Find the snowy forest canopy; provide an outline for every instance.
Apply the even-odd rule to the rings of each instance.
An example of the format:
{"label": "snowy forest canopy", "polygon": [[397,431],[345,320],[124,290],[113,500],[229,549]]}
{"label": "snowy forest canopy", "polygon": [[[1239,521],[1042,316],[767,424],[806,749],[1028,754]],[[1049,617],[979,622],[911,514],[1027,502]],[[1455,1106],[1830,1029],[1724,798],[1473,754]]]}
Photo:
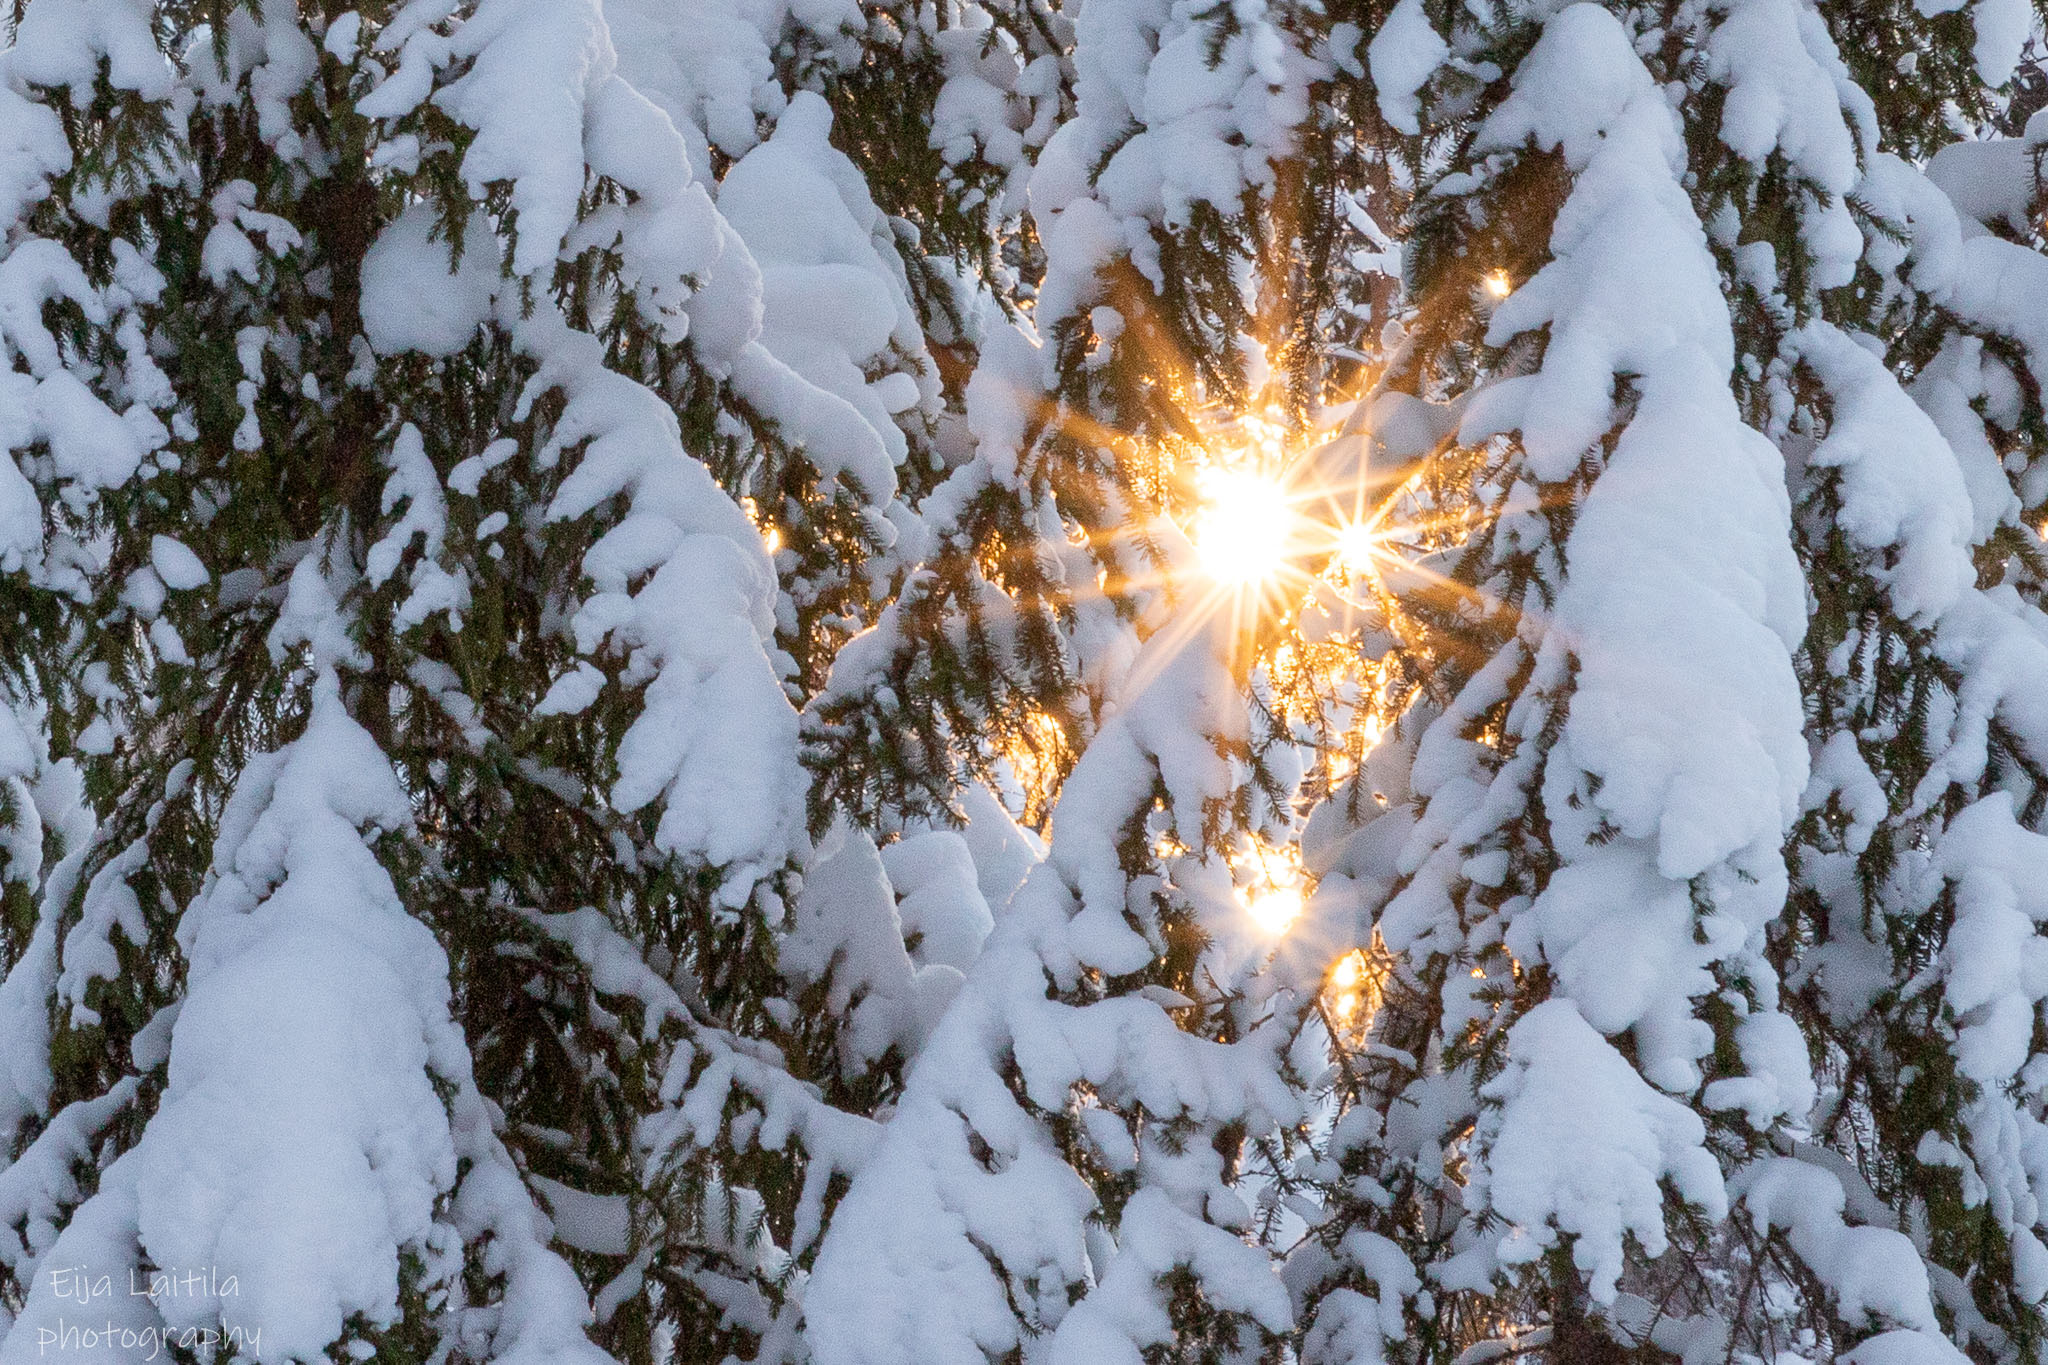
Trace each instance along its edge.
{"label": "snowy forest canopy", "polygon": [[1952,1365],[2048,1362],[2048,3],[1985,0],[0,0],[0,1363],[377,1361],[436,1365]]}

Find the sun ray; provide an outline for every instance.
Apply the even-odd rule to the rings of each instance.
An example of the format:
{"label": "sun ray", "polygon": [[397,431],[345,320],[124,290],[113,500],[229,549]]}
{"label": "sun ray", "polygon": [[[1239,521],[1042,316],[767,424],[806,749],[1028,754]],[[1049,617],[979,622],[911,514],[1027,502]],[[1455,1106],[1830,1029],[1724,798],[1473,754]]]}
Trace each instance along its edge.
{"label": "sun ray", "polygon": [[1434,561],[1472,532],[1475,517],[1469,504],[1442,498],[1434,485],[1449,438],[1435,451],[1388,460],[1370,428],[1350,424],[1332,434],[1275,405],[1245,409],[1201,402],[1197,389],[1184,408],[1192,435],[1144,439],[1076,421],[1068,434],[1117,451],[1144,467],[1136,492],[1177,528],[1101,531],[1092,551],[1102,567],[1090,592],[1122,601],[1149,601],[1146,643],[1123,686],[1133,693],[1146,689],[1188,647],[1221,649],[1235,673],[1269,678],[1275,718],[1323,732],[1322,745],[1342,747],[1352,768],[1369,753],[1406,688],[1388,691],[1378,663],[1387,645],[1371,641],[1408,639],[1417,628],[1409,613],[1424,605],[1515,625],[1523,610]]}

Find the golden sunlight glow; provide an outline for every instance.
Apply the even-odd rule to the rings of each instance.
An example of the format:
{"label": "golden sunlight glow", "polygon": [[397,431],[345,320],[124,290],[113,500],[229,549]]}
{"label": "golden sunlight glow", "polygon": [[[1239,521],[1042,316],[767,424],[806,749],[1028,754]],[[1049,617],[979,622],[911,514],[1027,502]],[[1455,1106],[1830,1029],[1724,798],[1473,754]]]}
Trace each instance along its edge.
{"label": "golden sunlight glow", "polygon": [[1306,900],[1298,850],[1291,846],[1276,848],[1254,843],[1241,855],[1231,860],[1240,878],[1238,896],[1250,920],[1265,934],[1274,937],[1284,934],[1301,914]]}
{"label": "golden sunlight glow", "polygon": [[1514,290],[1512,281],[1506,270],[1496,269],[1485,276],[1484,285],[1487,292],[1496,299],[1504,299]]}
{"label": "golden sunlight glow", "polygon": [[1276,577],[1285,565],[1297,536],[1298,519],[1277,482],[1253,473],[1212,467],[1201,472],[1198,484],[1204,502],[1195,522],[1193,538],[1205,571],[1220,583],[1255,584]]}
{"label": "golden sunlight glow", "polygon": [[783,536],[779,527],[765,521],[757,500],[750,496],[742,496],[739,500],[740,506],[761,537],[767,553],[772,556],[778,553],[783,545]]}
{"label": "golden sunlight glow", "polygon": [[1374,525],[1360,522],[1344,525],[1337,530],[1335,544],[1336,557],[1343,568],[1352,573],[1366,572],[1380,559],[1388,554],[1384,546],[1385,532]]}
{"label": "golden sunlight glow", "polygon": [[[1415,517],[1420,466],[1392,480],[1369,459],[1373,434],[1355,425],[1355,405],[1296,413],[1276,404],[1255,402],[1247,408],[1204,403],[1200,393],[1175,391],[1189,418],[1189,432],[1149,446],[1148,490],[1184,528],[1193,562],[1186,593],[1169,594],[1173,611],[1127,684],[1135,691],[1186,642],[1208,632],[1229,640],[1233,666],[1261,671],[1276,710],[1290,721],[1336,725],[1326,737],[1348,751],[1341,764],[1318,776],[1325,785],[1342,781],[1377,738],[1378,665],[1355,648],[1362,631],[1386,631],[1395,584],[1437,575],[1415,562],[1432,537],[1430,524]],[[1279,924],[1296,914],[1298,898],[1259,891],[1261,922]],[[1247,904],[1266,877],[1239,875],[1239,898]]]}
{"label": "golden sunlight glow", "polygon": [[1304,899],[1299,885],[1272,885],[1246,896],[1245,907],[1248,915],[1263,932],[1276,937],[1285,933],[1302,911]]}
{"label": "golden sunlight glow", "polygon": [[1268,463],[1283,461],[1287,453],[1289,427],[1284,412],[1270,409],[1265,411],[1242,413],[1233,422],[1237,443],[1252,457]]}
{"label": "golden sunlight glow", "polygon": [[1332,1010],[1339,1021],[1347,1022],[1355,1018],[1361,1005],[1361,996],[1358,988],[1364,976],[1364,963],[1361,955],[1354,950],[1339,960],[1331,974],[1331,986],[1333,991]]}
{"label": "golden sunlight glow", "polygon": [[1325,990],[1326,1018],[1333,1028],[1355,1034],[1368,1027],[1379,1006],[1383,981],[1375,975],[1364,950],[1355,948],[1340,958],[1331,968]]}
{"label": "golden sunlight glow", "polygon": [[1024,824],[1035,829],[1042,828],[1070,757],[1065,730],[1057,716],[1032,708],[1022,717],[1024,723],[997,745],[1024,797]]}

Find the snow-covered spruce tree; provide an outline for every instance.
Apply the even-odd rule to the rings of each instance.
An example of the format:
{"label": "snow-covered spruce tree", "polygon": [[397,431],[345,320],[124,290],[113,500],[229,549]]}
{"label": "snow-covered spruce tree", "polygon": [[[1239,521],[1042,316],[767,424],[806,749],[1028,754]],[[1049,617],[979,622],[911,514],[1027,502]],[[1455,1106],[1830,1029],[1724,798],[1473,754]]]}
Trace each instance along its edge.
{"label": "snow-covered spruce tree", "polygon": [[[0,1330],[5,1332],[33,1259],[17,1232],[25,1224],[46,1244],[52,1220],[79,1197],[71,1169],[135,1090],[132,1079],[84,1106],[67,1105],[49,1065],[49,997],[59,965],[56,925],[36,910],[43,887],[75,879],[79,846],[91,832],[74,764],[50,762],[76,741],[78,700],[106,678],[78,676],[69,666],[73,607],[91,598],[98,495],[144,473],[169,436],[162,418],[170,392],[145,343],[140,307],[158,300],[164,283],[132,244],[119,240],[101,214],[73,212],[53,190],[67,181],[103,197],[118,180],[132,188],[161,172],[163,144],[175,126],[171,84],[151,45],[122,46],[98,91],[102,111],[118,107],[126,118],[127,146],[117,149],[98,127],[75,131],[81,116],[40,89],[70,66],[73,44],[57,33],[40,45],[0,53],[4,132],[0,132],[0,274],[8,302],[0,342],[5,359],[6,543],[0,555],[10,622],[0,721],[7,736],[4,785],[5,877],[0,914],[0,960],[11,970],[0,988],[0,1147],[12,1159],[0,1181]],[[168,936],[147,943],[138,924],[129,962],[140,965]]]}
{"label": "snow-covered spruce tree", "polygon": [[[1448,154],[1411,218],[1413,317],[1373,412],[1412,412],[1400,389],[1440,399],[1446,473],[1478,467],[1471,536],[1450,577],[1407,594],[1407,628],[1435,688],[1364,778],[1394,809],[1308,849],[1331,909],[1375,917],[1389,978],[1324,1168],[1335,1209],[1302,1273],[1351,1259],[1378,1297],[1320,1338],[1341,1359],[1349,1323],[1405,1337],[1387,1358],[1441,1358],[1480,1338],[1560,1359],[1821,1356],[1874,1359],[2031,1359],[2038,1336],[2037,1200],[2021,1157],[2040,1112],[2022,1077],[2035,1043],[2023,965],[2035,935],[2013,882],[2032,847],[2030,708],[2015,660],[2033,650],[2032,381],[2012,300],[2039,259],[2023,246],[2036,178],[2023,141],[1955,147],[1922,173],[1906,161],[1953,137],[1929,110],[1990,112],[2027,31],[2008,5],[1927,17],[1758,1],[1721,6],[1501,10],[1485,22],[1405,3],[1372,46],[1382,103]],[[1705,342],[1699,403],[1672,432],[1668,360]],[[1695,442],[1709,429],[1728,468],[1674,504],[1669,495],[1711,467]],[[1591,1114],[1629,1094],[1640,1130]],[[1806,603],[1784,589],[1788,548],[1804,573]],[[1633,144],[1645,182],[1613,194]],[[1570,1107],[1544,1109],[1554,1079]],[[1934,79],[1900,82],[1924,58]]]}
{"label": "snow-covered spruce tree", "polygon": [[[1069,737],[1050,738],[1032,719],[1055,711],[1068,686],[1061,610],[1068,590],[1037,546],[1066,538],[1043,475],[1022,479],[999,457],[981,455],[965,415],[965,389],[985,344],[1001,349],[1042,268],[1029,233],[1019,230],[1029,158],[1072,98],[1063,53],[1071,24],[1045,5],[734,7],[716,3],[611,0],[606,13],[621,39],[623,70],[686,131],[698,169],[765,273],[763,344],[828,392],[851,399],[895,466],[853,500],[813,497],[816,469],[838,447],[874,440],[813,425],[807,457],[764,459],[746,473],[759,518],[775,537],[785,593],[777,639],[800,666],[816,831],[838,810],[855,811],[878,830],[903,817],[936,818],[954,804],[962,770],[991,781],[997,753],[1033,750],[1057,773]],[[755,148],[800,90],[826,99],[833,146]],[[853,221],[813,209],[840,197]],[[848,294],[849,265],[862,266],[863,291]],[[820,134],[828,121],[815,109],[801,119]],[[839,646],[857,631],[861,640],[841,659]],[[821,289],[837,306],[821,314]]]}
{"label": "snow-covered spruce tree", "polygon": [[[1815,600],[1806,664],[1817,772],[1795,848],[1795,890],[1784,948],[1825,1085],[1813,1135],[1855,1163],[1842,1179],[1868,1219],[1912,1236],[1950,1335],[1980,1358],[2021,1358],[2039,1352],[2044,1335],[2039,1179],[2019,1156],[2040,1126],[2039,1085],[2027,1077],[2040,1043],[2024,967],[2037,933],[2021,870],[2038,854],[2042,731],[2022,676],[2038,668],[2041,581],[2038,352],[2014,306],[2042,287],[2041,243],[2022,227],[2039,184],[2025,138],[1950,145],[1922,169],[1882,152],[1866,159],[1854,194],[1871,216],[1855,287],[1787,336],[1773,403],[1789,433]],[[2012,18],[1980,6],[1971,60],[1950,81],[1963,108],[2010,72],[2024,34]],[[1914,107],[1881,90],[1865,117],[1880,142],[1909,146]],[[1883,337],[1889,368],[1854,344],[1855,333]],[[1924,34],[1902,25],[1898,45],[1927,44]]]}
{"label": "snow-covered spruce tree", "polygon": [[[1743,421],[1728,385],[1734,336],[1706,236],[1686,192],[1683,128],[1622,19],[1584,4],[1453,33],[1449,52],[1416,5],[1404,41],[1455,63],[1447,83],[1466,85],[1456,162],[1417,202],[1412,288],[1443,300],[1423,342],[1473,348],[1486,380],[1454,413],[1483,520],[1457,561],[1470,637],[1444,651],[1442,714],[1420,734],[1409,777],[1417,801],[1405,845],[1371,850],[1401,879],[1376,926],[1402,985],[1425,1025],[1398,1053],[1412,1073],[1378,1117],[1354,1119],[1327,1160],[1343,1164],[1347,1142],[1384,1142],[1382,1160],[1411,1188],[1412,1212],[1360,1231],[1383,1302],[1396,1305],[1404,1274],[1385,1232],[1419,1250],[1437,1294],[1420,1347],[1450,1353],[1495,1325],[1548,1321],[1558,1359],[1595,1351],[1587,1303],[1613,1304],[1632,1241],[1654,1255],[1666,1248],[1665,1189],[1705,1219],[1725,1213],[1726,1196],[1701,1117],[1683,1100],[1727,1054],[1717,1047],[1725,992],[1758,975],[1749,965],[1785,894],[1780,844],[1806,777],[1791,652],[1803,633],[1803,602],[1777,452]],[[1383,104],[1402,114],[1432,66],[1381,42],[1370,52]],[[1753,1046],[1736,1065],[1774,1095],[1770,1055]],[[1773,1037],[1768,981],[1739,997]],[[1485,319],[1488,275],[1497,270],[1518,286]],[[1485,336],[1457,335],[1460,299]]]}
{"label": "snow-covered spruce tree", "polygon": [[[1094,582],[1096,563],[1071,540],[1059,458],[1018,459],[1026,403],[1011,378],[1030,346],[1012,323],[1017,272],[1037,269],[1003,237],[1019,216],[1023,145],[1041,141],[1065,89],[1057,62],[1025,80],[1026,50],[1052,41],[1041,28],[970,7],[942,16],[910,11],[861,24],[853,10],[752,15],[736,44],[772,55],[777,82],[756,87],[756,108],[775,119],[766,142],[728,106],[698,53],[703,21],[667,16],[672,64],[647,82],[687,129],[697,119],[723,215],[764,271],[762,343],[869,423],[885,458],[859,472],[859,520],[830,522],[812,488],[826,457],[851,445],[846,428],[813,427],[786,455],[733,451],[782,571],[776,639],[796,661],[792,690],[803,705],[814,850],[778,941],[780,988],[767,982],[746,1034],[769,1037],[833,1108],[790,1143],[791,1114],[806,1098],[761,1088],[774,1054],[690,1043],[676,1049],[662,1093],[674,1106],[644,1128],[651,1160],[687,1188],[728,1150],[744,1153],[735,1179],[782,1188],[764,1207],[775,1242],[749,1286],[720,1285],[714,1266],[699,1299],[714,1315],[676,1329],[679,1341],[743,1319],[767,1359],[796,1354],[801,1277],[838,1184],[872,1139],[865,1115],[894,1104],[904,1072],[977,954],[994,906],[1008,900],[1035,853],[984,784],[1003,782],[1015,762],[1029,770],[1028,814],[1062,773],[1074,728],[1075,586]],[[943,153],[938,199],[921,142]],[[660,31],[658,7],[632,6],[639,24]],[[968,380],[982,353],[1000,357],[987,379]],[[813,1159],[792,1167],[782,1149],[800,1144]]]}
{"label": "snow-covered spruce tree", "polygon": [[1271,989],[1234,884],[1244,855],[1288,838],[1291,749],[1247,693],[1245,670],[1264,642],[1236,589],[1205,586],[1183,535],[1156,513],[1188,511],[1207,405],[1288,407],[1294,373],[1259,369],[1267,353],[1310,363],[1313,348],[1286,344],[1312,310],[1289,307],[1296,185],[1282,173],[1307,110],[1318,16],[1294,7],[1209,9],[1118,3],[1086,6],[1075,19],[1076,114],[1053,133],[1029,181],[1032,216],[1046,259],[1031,326],[983,349],[966,408],[981,454],[1008,477],[1047,481],[1062,514],[1091,539],[1062,569],[1103,583],[1103,599],[1076,606],[1071,640],[1088,708],[1055,720],[1090,737],[1051,811],[1048,853],[1001,912],[979,961],[907,1076],[903,1095],[829,1229],[806,1299],[806,1337],[821,1362],[1252,1360],[1286,1349],[1292,1307],[1258,1241],[1255,1211],[1302,1111],[1288,1053],[1305,1001]]}
{"label": "snow-covered spruce tree", "polygon": [[[586,1329],[622,1359],[755,1351],[776,1328],[792,1250],[815,1238],[831,1176],[855,1161],[875,1087],[829,1079],[820,1057],[861,1070],[897,1046],[868,981],[848,987],[824,937],[871,929],[903,958],[902,921],[923,925],[926,955],[956,973],[975,943],[939,941],[979,871],[950,833],[892,857],[898,891],[937,905],[784,903],[809,852],[796,706],[921,552],[895,469],[930,483],[938,389],[896,255],[901,238],[869,201],[816,96],[743,88],[749,128],[715,158],[701,124],[724,116],[638,43],[642,95],[597,5],[155,6],[37,0],[12,28],[8,267],[19,286],[7,337],[24,364],[23,468],[55,506],[16,555],[34,624],[16,656],[58,742],[83,752],[101,831],[42,881],[40,918],[9,917],[8,1303],[26,1314],[4,1349],[25,1352],[66,1307],[47,1267],[207,1269],[242,1286],[235,1298],[130,1307],[124,1329],[229,1325],[295,1355],[350,1342],[390,1356],[582,1351]],[[838,1002],[826,1026],[788,1000],[811,985]],[[66,809],[61,770],[33,794],[53,817]],[[89,494],[127,479],[99,522]],[[780,588],[762,539],[785,546]]]}
{"label": "snow-covered spruce tree", "polygon": [[[1752,421],[1784,449],[1812,612],[1799,661],[1814,771],[1791,842],[1792,893],[1769,950],[1822,1082],[1818,1107],[1770,1146],[1782,1156],[1737,1173],[1745,1258],[1763,1263],[1760,1289],[1799,1263],[1808,1277],[1799,1290],[1720,1309],[1762,1350],[1772,1341],[1849,1344],[1864,1334],[1860,1277],[1812,1226],[1843,1203],[1871,1257],[1889,1241],[1907,1291],[1881,1310],[1893,1325],[1924,1328],[1938,1319],[1956,1342],[1988,1358],[2028,1357],[2042,1338],[2037,1199],[2013,1154],[2038,1116],[2015,1081],[2032,1045],[2012,994],[1985,987],[2023,958],[2030,927],[1993,949],[1968,911],[1975,881],[2020,855],[2002,849],[2019,828],[1980,800],[2038,765],[2040,739],[2017,692],[1984,666],[2022,644],[2040,564],[2027,468],[2034,439],[2020,413],[1984,401],[1980,348],[2011,354],[2010,326],[1957,285],[1936,244],[1959,236],[1942,185],[1967,214],[1972,190],[2025,197],[2029,169],[1958,177],[1956,168],[2021,150],[1996,142],[1939,153],[1928,178],[1893,153],[1927,146],[1922,101],[1939,88],[1956,109],[1986,111],[2019,57],[2027,20],[1997,5],[1970,7],[1968,43],[1957,39],[1958,16],[1903,17],[1876,36],[1839,21],[1834,35],[1797,6],[1737,9],[1699,45],[1725,98],[1704,104],[1695,166],[1742,323],[1735,386]],[[1930,63],[1909,93],[1879,81],[1866,93],[1848,79],[1877,59],[1899,71]],[[1998,731],[1997,756],[1973,760],[1972,708]],[[1787,60],[1774,71],[1750,56],[1774,30]],[[1919,1253],[1931,1297],[1905,1262],[1900,1232]],[[2021,277],[2040,270],[2039,256],[2016,249]],[[1744,216],[1775,225],[1770,234],[1736,229]],[[1915,985],[1924,972],[1950,983],[1939,992]]]}
{"label": "snow-covered spruce tree", "polygon": [[[78,741],[108,820],[81,866],[46,889],[49,970],[10,978],[49,1019],[47,1124],[8,1175],[41,1184],[8,1203],[23,1320],[6,1347],[24,1352],[67,1311],[48,1258],[120,1278],[125,1266],[234,1277],[233,1298],[127,1302],[123,1329],[228,1327],[273,1353],[317,1354],[345,1335],[394,1354],[584,1352],[591,1304],[539,1217],[552,1207],[564,1252],[625,1252],[625,1217],[610,1217],[649,1081],[587,1059],[609,1045],[588,1007],[589,973],[566,952],[546,957],[548,913],[587,900],[655,924],[688,896],[662,889],[704,867],[735,904],[797,850],[802,819],[793,716],[762,648],[773,592],[755,529],[679,446],[671,408],[605,360],[682,334],[687,283],[719,255],[718,225],[672,130],[612,74],[595,11],[495,4],[452,24],[445,6],[324,17],[281,5],[195,9],[37,4],[16,25],[20,85],[70,103],[74,166],[50,213],[108,234],[92,268],[154,289],[130,348],[155,366],[170,434],[149,481],[130,484],[94,546],[100,572],[66,660],[88,684]],[[640,655],[595,744],[564,745],[560,675],[608,634]],[[723,674],[722,700],[765,714],[736,748],[648,743],[647,719]],[[529,111],[518,92],[546,52],[568,63],[558,104]],[[84,336],[70,368],[123,382]],[[140,67],[162,112],[151,122],[127,106]],[[82,1140],[126,1105],[104,1147]],[[540,1171],[606,1198],[563,1195]]]}

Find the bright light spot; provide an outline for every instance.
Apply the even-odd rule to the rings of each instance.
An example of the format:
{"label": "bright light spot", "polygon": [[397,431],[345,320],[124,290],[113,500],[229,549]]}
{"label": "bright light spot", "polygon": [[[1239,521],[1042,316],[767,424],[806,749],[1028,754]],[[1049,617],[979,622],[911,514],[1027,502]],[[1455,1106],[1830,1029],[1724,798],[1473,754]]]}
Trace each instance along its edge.
{"label": "bright light spot", "polygon": [[1354,573],[1362,572],[1385,554],[1381,547],[1383,535],[1368,524],[1352,523],[1339,528],[1336,540],[1337,557],[1344,568]]}
{"label": "bright light spot", "polygon": [[1276,937],[1286,932],[1302,912],[1306,899],[1298,850],[1291,847],[1272,847],[1252,840],[1231,861],[1239,876],[1238,896],[1249,918],[1264,933]]}
{"label": "bright light spot", "polygon": [[1022,718],[1023,724],[1007,736],[1000,749],[1025,797],[1025,819],[1027,824],[1038,825],[1056,793],[1067,751],[1065,732],[1057,716],[1032,708]]}
{"label": "bright light spot", "polygon": [[1367,961],[1362,950],[1353,950],[1339,959],[1331,970],[1326,999],[1331,1021],[1347,1030],[1364,1028],[1379,1005],[1378,982],[1371,980]]}
{"label": "bright light spot", "polygon": [[1258,457],[1270,461],[1277,461],[1285,457],[1289,430],[1284,413],[1269,408],[1265,412],[1246,413],[1239,416],[1234,424],[1239,443]]}
{"label": "bright light spot", "polygon": [[1280,487],[1270,480],[1246,472],[1211,469],[1202,473],[1199,484],[1204,504],[1194,523],[1194,539],[1204,570],[1217,581],[1242,584],[1260,582],[1276,575],[1288,559],[1298,523]]}
{"label": "bright light spot", "polygon": [[1275,936],[1285,933],[1304,908],[1304,899],[1299,885],[1277,884],[1261,889],[1246,900],[1246,911],[1256,925],[1265,933]]}
{"label": "bright light spot", "polygon": [[1496,299],[1504,299],[1513,291],[1513,282],[1505,270],[1496,269],[1485,276],[1484,285],[1487,292]]}
{"label": "bright light spot", "polygon": [[783,543],[782,533],[778,527],[764,523],[759,505],[752,496],[742,496],[739,500],[740,506],[748,518],[755,526],[762,539],[767,552],[772,556],[779,552]]}

